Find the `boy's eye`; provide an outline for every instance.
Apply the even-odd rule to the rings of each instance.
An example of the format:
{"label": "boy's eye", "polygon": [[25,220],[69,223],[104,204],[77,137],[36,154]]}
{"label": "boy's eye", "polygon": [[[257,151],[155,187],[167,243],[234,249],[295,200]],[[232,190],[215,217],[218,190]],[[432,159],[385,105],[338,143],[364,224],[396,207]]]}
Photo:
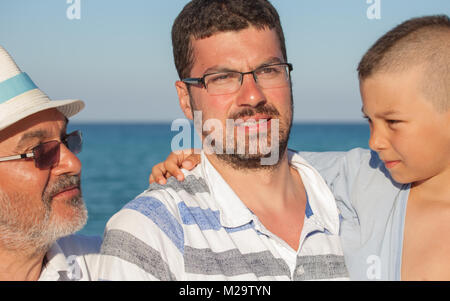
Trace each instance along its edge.
{"label": "boy's eye", "polygon": [[397,124],[401,122],[398,120],[386,120],[387,123],[391,125]]}
{"label": "boy's eye", "polygon": [[371,123],[371,119],[366,115],[361,116],[368,122]]}

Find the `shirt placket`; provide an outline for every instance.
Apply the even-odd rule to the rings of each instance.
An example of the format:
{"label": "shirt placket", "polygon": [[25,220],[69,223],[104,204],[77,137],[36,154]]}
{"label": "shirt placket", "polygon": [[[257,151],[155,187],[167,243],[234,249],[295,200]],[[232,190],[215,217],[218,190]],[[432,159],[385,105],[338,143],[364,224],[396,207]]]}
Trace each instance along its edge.
{"label": "shirt placket", "polygon": [[295,268],[291,277],[292,280],[304,280],[305,275],[306,271],[304,265],[299,262],[299,258],[302,256],[315,255],[314,252],[305,251],[305,244],[307,244],[308,239],[310,239],[313,235],[321,233],[325,231],[324,227],[316,221],[316,216],[312,216],[309,218],[304,217],[305,219],[300,239],[299,246],[297,253],[297,259]]}

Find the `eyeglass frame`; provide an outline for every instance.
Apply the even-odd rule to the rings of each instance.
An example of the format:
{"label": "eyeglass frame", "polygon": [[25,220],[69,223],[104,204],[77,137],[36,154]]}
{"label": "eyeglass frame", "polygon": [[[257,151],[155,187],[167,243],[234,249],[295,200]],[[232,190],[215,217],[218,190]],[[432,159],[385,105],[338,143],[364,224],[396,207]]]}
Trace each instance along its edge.
{"label": "eyeglass frame", "polygon": [[[34,149],[43,144],[56,141],[57,142],[59,142],[59,148],[61,143],[65,145],[72,153],[77,154],[81,152],[81,149],[83,143],[82,134],[81,130],[77,130],[70,133],[71,134],[66,134],[64,138],[60,141],[54,140],[47,141],[36,146],[31,149],[31,152],[9,156],[4,157],[0,157],[0,162],[4,162],[23,159],[28,158],[35,158]],[[76,153],[75,153],[71,150],[70,149],[68,145],[67,138],[77,133],[80,138],[80,150]],[[36,160],[35,163],[36,165]]]}
{"label": "eyeglass frame", "polygon": [[253,78],[257,84],[258,82],[257,77],[255,73],[255,72],[259,70],[267,67],[283,65],[288,67],[288,74],[290,79],[290,72],[293,71],[293,65],[290,63],[274,63],[276,64],[272,64],[264,65],[259,67],[254,70],[248,72],[230,71],[218,72],[210,73],[206,74],[199,78],[187,78],[180,80],[184,83],[190,85],[199,85],[201,84],[204,88],[204,89],[208,90],[207,85],[206,87],[205,77],[212,75],[223,73],[239,73],[240,75],[240,86],[242,86],[243,82],[244,75],[248,74],[252,74]]}

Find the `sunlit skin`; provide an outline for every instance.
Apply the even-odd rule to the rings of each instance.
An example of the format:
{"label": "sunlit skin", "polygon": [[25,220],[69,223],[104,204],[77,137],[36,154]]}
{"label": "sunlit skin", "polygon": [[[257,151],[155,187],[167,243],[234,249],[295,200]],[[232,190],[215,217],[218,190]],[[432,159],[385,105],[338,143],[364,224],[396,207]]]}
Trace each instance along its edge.
{"label": "sunlit skin", "polygon": [[[213,165],[241,199],[259,218],[264,225],[270,230],[286,241],[293,249],[297,250],[303,221],[306,198],[302,182],[298,173],[289,167],[286,153],[281,159],[280,167],[273,171],[251,171],[239,172],[234,168],[217,159],[213,153],[207,157]],[[195,59],[190,77],[201,77],[205,74],[226,69],[243,72],[251,71],[265,64],[284,61],[277,35],[274,30],[259,30],[252,27],[237,32],[233,31],[216,34],[208,38],[192,41]],[[269,104],[277,109],[280,114],[280,128],[287,125],[288,121],[291,117],[291,99],[290,86],[279,88],[263,89],[258,86],[251,75],[245,75],[240,90],[232,94],[216,96],[211,96],[204,88],[192,86],[191,91],[195,109],[203,112],[203,120],[214,119],[220,120],[224,129],[226,129],[226,119],[248,108],[255,108],[264,104]],[[181,107],[187,118],[193,119],[188,91],[185,84],[179,81],[176,85]],[[267,119],[271,116],[255,115],[257,116],[244,116],[244,120],[250,117],[254,119],[262,118]],[[260,129],[251,129],[252,133]]]}
{"label": "sunlit skin", "polygon": [[363,112],[368,119],[371,131],[369,146],[376,151],[395,181],[404,184],[412,183],[408,201],[403,244],[402,280],[450,280],[450,235],[450,200],[450,110],[443,112],[437,110],[421,88],[426,80],[422,67],[416,67],[403,73],[378,73],[361,82],[361,91],[363,102]]}
{"label": "sunlit skin", "polygon": [[[35,167],[34,159],[23,159],[4,162],[0,162],[0,190],[5,197],[14,202],[10,205],[21,212],[18,223],[27,226],[42,220],[47,209],[43,201],[43,196],[47,187],[51,187],[62,175],[80,175],[81,169],[81,163],[77,157],[61,143],[59,163],[51,169],[42,170]],[[32,148],[41,143],[52,140],[60,140],[66,133],[66,119],[57,109],[50,109],[30,116],[5,129],[0,132],[0,157],[30,152]],[[19,250],[9,250],[3,247],[4,243],[0,238],[0,280],[36,280],[39,276],[45,251],[36,254],[35,246]],[[78,207],[70,206],[70,200],[80,195],[80,187],[72,186],[57,192],[51,197],[50,208],[50,220],[54,220],[58,223],[65,223],[78,218]],[[30,133],[41,133],[36,137],[23,140],[23,136]],[[26,198],[17,197],[18,193]]]}

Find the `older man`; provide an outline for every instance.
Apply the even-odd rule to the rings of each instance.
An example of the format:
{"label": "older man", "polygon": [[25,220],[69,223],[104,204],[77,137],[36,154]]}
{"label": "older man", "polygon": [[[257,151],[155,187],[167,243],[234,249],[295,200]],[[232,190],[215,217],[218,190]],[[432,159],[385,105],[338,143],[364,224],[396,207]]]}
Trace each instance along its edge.
{"label": "older man", "polygon": [[36,87],[27,74],[22,72],[4,48],[0,47],[0,280],[91,280],[95,278],[93,268],[96,263],[100,239],[69,235],[81,229],[87,221],[87,212],[81,194],[80,181],[81,163],[76,155],[82,148],[81,132],[66,133],[68,118],[82,110],[85,104],[79,100],[52,101]]}

